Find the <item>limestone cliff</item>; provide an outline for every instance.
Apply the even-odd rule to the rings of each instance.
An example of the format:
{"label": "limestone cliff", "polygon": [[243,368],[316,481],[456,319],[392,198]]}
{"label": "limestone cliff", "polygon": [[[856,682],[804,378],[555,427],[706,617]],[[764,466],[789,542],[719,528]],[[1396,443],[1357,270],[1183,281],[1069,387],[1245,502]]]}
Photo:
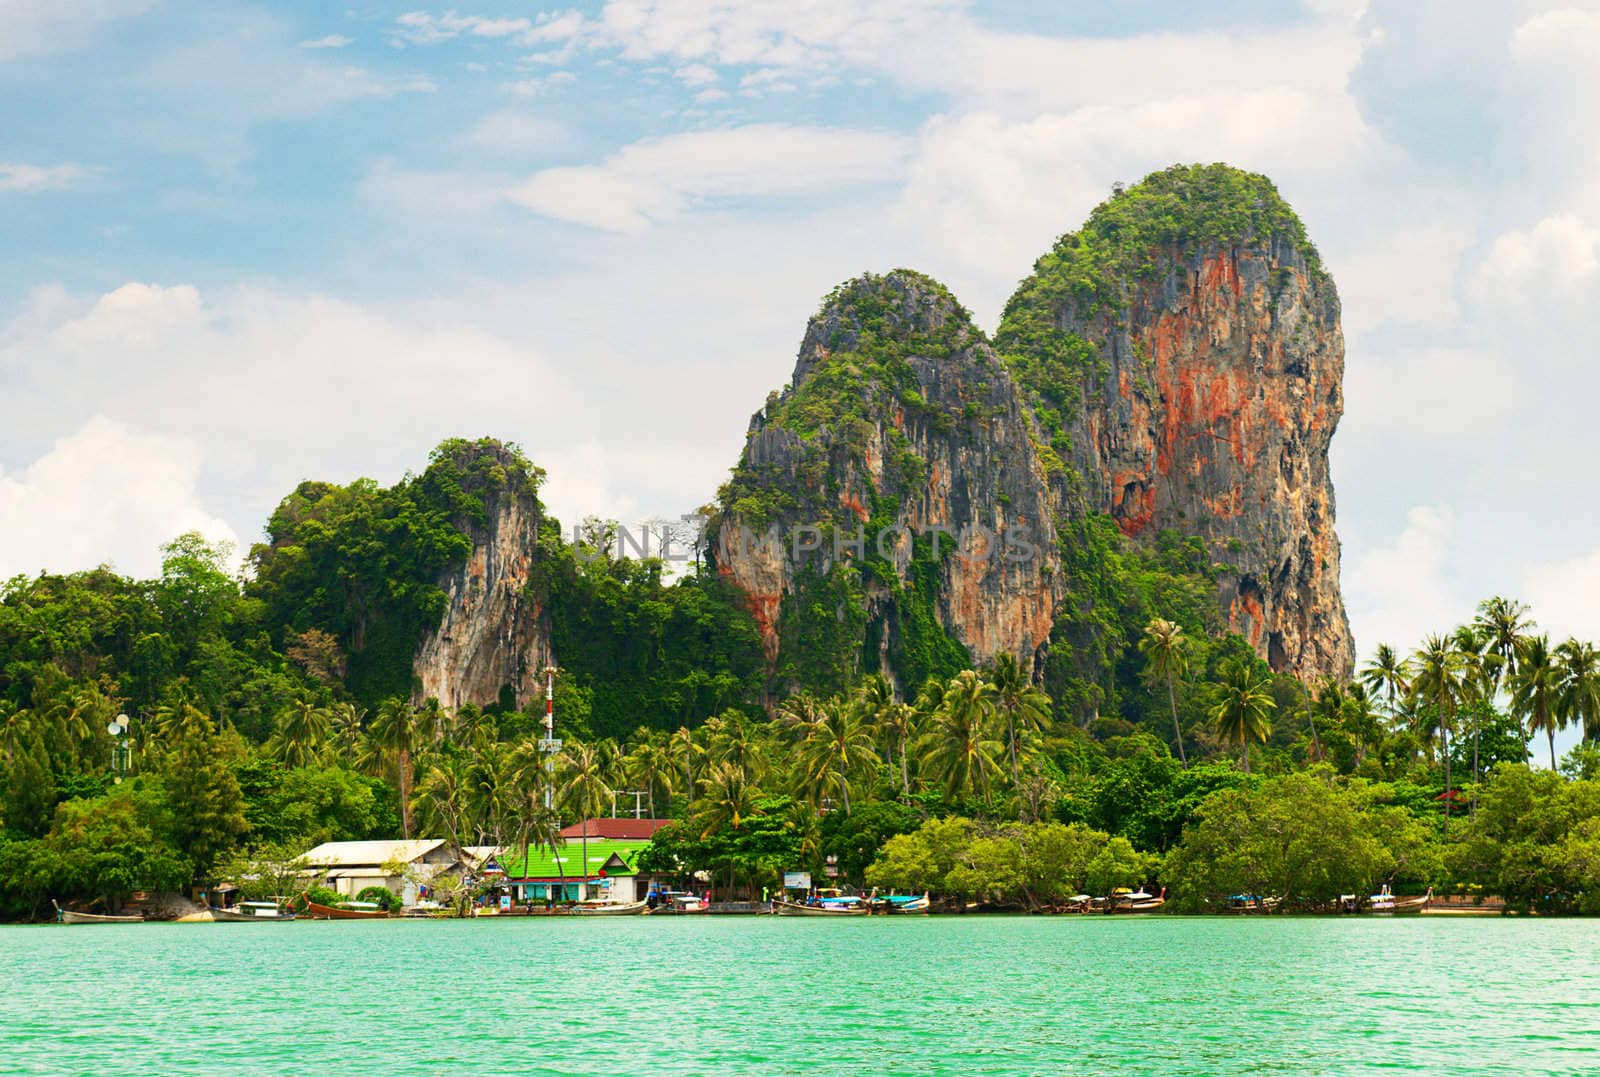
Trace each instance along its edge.
{"label": "limestone cliff", "polygon": [[1349,676],[1354,650],[1339,588],[1339,552],[1327,453],[1342,410],[1343,343],[1338,295],[1298,220],[1267,179],[1219,166],[1192,166],[1159,172],[1098,208],[1082,230],[1062,237],[1010,300],[995,342],[1027,395],[1045,441],[1053,501],[1062,518],[1109,512],[1127,536],[1144,541],[1167,528],[1202,539],[1217,567],[1220,606],[1228,627],[1244,636],[1273,667],[1307,676]]}
{"label": "limestone cliff", "polygon": [[1047,645],[1060,589],[1059,556],[1043,474],[1019,395],[993,348],[946,290],[920,274],[900,269],[882,277],[866,275],[836,289],[807,327],[790,386],[752,419],[742,460],[723,492],[713,549],[717,566],[747,594],[780,688],[799,684],[821,692],[841,687],[861,671],[882,671],[904,689],[1007,650],[1029,660]]}
{"label": "limestone cliff", "polygon": [[461,511],[450,522],[472,542],[465,562],[442,573],[436,584],[447,598],[438,628],[422,634],[413,663],[416,702],[435,697],[448,709],[469,703],[481,706],[495,702],[508,685],[520,707],[539,689],[539,670],[552,663],[551,633],[548,614],[529,594],[529,584],[538,555],[537,540],[542,511],[537,495],[538,472],[528,467],[515,452],[494,442],[461,443],[452,452],[443,473],[459,477]]}

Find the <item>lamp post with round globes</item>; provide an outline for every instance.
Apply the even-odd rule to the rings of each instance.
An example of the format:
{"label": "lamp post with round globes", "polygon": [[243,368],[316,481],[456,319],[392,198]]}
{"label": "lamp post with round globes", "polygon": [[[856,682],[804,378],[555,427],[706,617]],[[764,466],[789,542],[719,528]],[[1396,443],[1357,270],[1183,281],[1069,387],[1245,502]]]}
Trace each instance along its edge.
{"label": "lamp post with round globes", "polygon": [[120,784],[128,771],[131,761],[130,735],[131,719],[127,714],[120,714],[107,725],[107,733],[114,738],[112,760],[115,783]]}

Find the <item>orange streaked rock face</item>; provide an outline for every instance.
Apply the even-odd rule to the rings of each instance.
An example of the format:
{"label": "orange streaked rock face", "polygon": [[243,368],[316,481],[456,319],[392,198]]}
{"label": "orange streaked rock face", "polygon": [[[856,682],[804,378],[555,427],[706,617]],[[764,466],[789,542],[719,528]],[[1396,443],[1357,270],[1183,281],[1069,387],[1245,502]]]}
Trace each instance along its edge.
{"label": "orange streaked rock face", "polygon": [[1087,382],[1082,409],[1069,436],[1089,507],[1112,513],[1124,533],[1135,539],[1168,528],[1203,539],[1220,572],[1219,601],[1229,627],[1243,635],[1274,668],[1313,677],[1350,675],[1354,648],[1339,589],[1340,547],[1334,528],[1334,496],[1328,469],[1328,448],[1343,409],[1344,347],[1335,285],[1290,244],[1275,241],[1252,245],[1152,252],[1159,269],[1128,287],[1125,307],[1080,320],[1063,310],[1061,326],[1094,343],[1105,366]]}

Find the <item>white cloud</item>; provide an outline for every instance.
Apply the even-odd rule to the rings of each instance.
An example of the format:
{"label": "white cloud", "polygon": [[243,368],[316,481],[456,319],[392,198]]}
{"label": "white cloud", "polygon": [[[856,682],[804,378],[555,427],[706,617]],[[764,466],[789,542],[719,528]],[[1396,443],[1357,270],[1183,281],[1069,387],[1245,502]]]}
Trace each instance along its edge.
{"label": "white cloud", "polygon": [[419,45],[432,45],[455,38],[463,34],[485,38],[522,38],[534,29],[534,23],[527,18],[494,18],[478,16],[462,16],[452,11],[437,16],[426,12],[418,11],[400,15],[388,33],[393,40]]}
{"label": "white cloud", "polygon": [[27,54],[58,52],[81,47],[100,25],[109,21],[141,14],[153,6],[155,0],[5,0],[0,5],[0,61]]}
{"label": "white cloud", "polygon": [[102,296],[85,316],[60,325],[53,335],[67,345],[101,343],[139,346],[151,344],[157,337],[177,329],[199,325],[202,311],[200,295],[193,286],[181,285],[168,288],[156,284],[130,283]]}
{"label": "white cloud", "polygon": [[1564,213],[1544,218],[1531,229],[1508,231],[1497,238],[1478,275],[1478,287],[1487,293],[1504,288],[1547,290],[1570,290],[1590,287],[1600,266],[1600,231],[1574,214]]}
{"label": "white cloud", "polygon": [[1360,654],[1367,655],[1380,643],[1390,643],[1403,651],[1411,648],[1427,634],[1447,631],[1470,617],[1474,603],[1461,599],[1446,570],[1456,541],[1455,514],[1448,506],[1413,506],[1406,514],[1406,525],[1390,545],[1372,547],[1345,567],[1344,586],[1347,602],[1363,612],[1355,627]]}
{"label": "white cloud", "polygon": [[554,149],[566,145],[572,137],[566,126],[558,120],[520,110],[500,110],[485,116],[460,138],[463,144],[483,150],[499,152],[523,152]]}
{"label": "white cloud", "polygon": [[1345,382],[1347,413],[1344,436],[1368,446],[1392,445],[1396,439],[1415,437],[1488,443],[1503,435],[1509,436],[1525,397],[1519,372],[1496,351],[1470,348],[1427,347],[1389,350],[1379,359],[1360,353],[1348,362]]}
{"label": "white cloud", "polygon": [[214,541],[238,542],[230,526],[203,505],[196,489],[201,469],[201,452],[192,440],[168,434],[139,431],[101,416],[95,416],[14,477],[0,473],[0,577],[42,571],[74,571],[110,560],[123,572],[149,576],[159,570],[158,546],[187,531],[198,530]]}
{"label": "white cloud", "polygon": [[1521,594],[1531,606],[1542,630],[1547,631],[1556,639],[1572,636],[1588,640],[1600,640],[1600,547],[1587,553],[1561,562],[1535,565],[1528,571]]}
{"label": "white cloud", "polygon": [[689,133],[642,141],[623,148],[600,165],[546,169],[508,193],[511,200],[545,216],[611,231],[638,231],[677,216],[696,203],[725,198],[810,195],[892,180],[902,173],[907,146],[898,136],[840,129],[766,125]]}
{"label": "white cloud", "polygon": [[689,64],[678,68],[672,74],[687,86],[698,87],[709,85],[718,81],[718,76],[715,70],[705,64]]}
{"label": "white cloud", "polygon": [[346,47],[354,43],[354,39],[343,35],[333,34],[318,38],[299,42],[299,47],[305,49],[337,49]]}
{"label": "white cloud", "polygon": [[14,192],[29,193],[70,188],[86,176],[86,172],[81,166],[70,163],[47,166],[41,166],[22,163],[0,163],[0,192]]}

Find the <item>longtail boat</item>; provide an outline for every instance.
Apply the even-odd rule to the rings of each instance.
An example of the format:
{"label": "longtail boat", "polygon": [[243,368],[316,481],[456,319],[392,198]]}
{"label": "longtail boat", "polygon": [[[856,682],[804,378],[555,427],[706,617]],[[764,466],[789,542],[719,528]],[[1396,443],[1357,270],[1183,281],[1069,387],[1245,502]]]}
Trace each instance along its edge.
{"label": "longtail boat", "polygon": [[144,914],[123,915],[96,914],[63,908],[59,903],[52,901],[57,913],[58,922],[66,924],[116,924],[141,923],[145,921]]}
{"label": "longtail boat", "polygon": [[619,916],[643,914],[648,911],[648,900],[627,903],[615,902],[585,902],[574,905],[570,910],[570,915],[583,916]]}
{"label": "longtail boat", "polygon": [[1420,897],[1399,898],[1393,895],[1388,884],[1384,884],[1379,893],[1369,896],[1369,909],[1372,913],[1387,915],[1417,913],[1423,912],[1431,902],[1433,895],[1432,886]]}
{"label": "longtail boat", "polygon": [[308,897],[304,916],[310,919],[339,920],[344,919],[378,919],[389,918],[389,913],[374,903],[368,902],[350,902],[340,906],[329,906],[310,901]]}
{"label": "longtail boat", "polygon": [[1154,895],[1141,891],[1120,895],[1109,911],[1116,914],[1154,912],[1165,904],[1166,887],[1163,887],[1159,895]]}
{"label": "longtail boat", "polygon": [[867,905],[859,901],[836,901],[829,903],[810,904],[793,902],[779,898],[773,900],[773,911],[780,916],[813,916],[820,917],[865,916],[869,911]]}
{"label": "longtail boat", "polygon": [[283,909],[273,902],[243,902],[231,908],[225,908],[213,906],[210,910],[213,920],[220,923],[291,922],[296,919],[295,914]]}

